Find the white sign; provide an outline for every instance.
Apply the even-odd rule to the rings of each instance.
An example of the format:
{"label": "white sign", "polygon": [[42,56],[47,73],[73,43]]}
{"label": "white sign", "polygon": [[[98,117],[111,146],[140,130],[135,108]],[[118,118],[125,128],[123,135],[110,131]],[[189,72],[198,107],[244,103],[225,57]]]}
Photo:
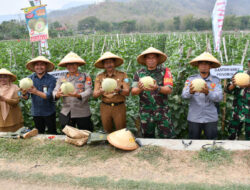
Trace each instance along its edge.
{"label": "white sign", "polygon": [[221,51],[220,50],[220,45],[222,30],[223,24],[225,13],[226,6],[227,2],[227,0],[217,0],[214,7],[212,15],[213,34],[214,38],[214,50],[217,52]]}
{"label": "white sign", "polygon": [[54,71],[50,72],[47,73],[53,76],[57,79],[60,78],[60,77],[68,72],[68,70],[62,70],[58,71]]}
{"label": "white sign", "polygon": [[243,66],[239,65],[232,65],[230,66],[222,66],[218,68],[214,69],[211,69],[210,71],[211,75],[217,76],[218,78],[223,79],[227,79],[232,78],[233,75],[240,70],[243,70]]}

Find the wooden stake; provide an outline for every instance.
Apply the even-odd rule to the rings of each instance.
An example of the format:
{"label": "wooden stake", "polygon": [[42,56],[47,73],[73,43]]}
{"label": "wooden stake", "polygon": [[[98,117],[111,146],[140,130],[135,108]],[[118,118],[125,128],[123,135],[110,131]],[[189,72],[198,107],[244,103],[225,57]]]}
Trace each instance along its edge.
{"label": "wooden stake", "polygon": [[247,40],[247,42],[245,46],[245,47],[242,58],[241,63],[242,67],[246,56],[246,55],[249,44],[249,40]]}
{"label": "wooden stake", "polygon": [[225,55],[226,63],[228,63],[228,59],[226,46],[225,37],[223,37],[223,41],[224,51]]}

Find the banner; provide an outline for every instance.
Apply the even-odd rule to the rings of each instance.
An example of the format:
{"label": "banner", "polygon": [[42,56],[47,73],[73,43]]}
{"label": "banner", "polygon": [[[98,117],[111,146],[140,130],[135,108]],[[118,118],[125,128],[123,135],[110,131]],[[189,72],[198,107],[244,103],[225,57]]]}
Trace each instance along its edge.
{"label": "banner", "polygon": [[243,66],[239,65],[232,65],[228,66],[222,66],[218,68],[215,69],[211,69],[210,71],[211,75],[216,76],[221,79],[228,79],[232,78],[233,75],[240,70],[243,70]]}
{"label": "banner", "polygon": [[30,37],[30,41],[33,42],[38,41],[45,40],[49,38],[48,31],[48,23],[46,11],[46,7],[42,5],[43,6],[38,6],[25,8],[23,9],[25,14],[26,22]]}
{"label": "banner", "polygon": [[227,0],[216,0],[215,6],[213,10],[212,17],[213,34],[214,36],[214,51],[219,52],[220,50],[220,46],[222,30],[223,24],[225,13],[226,8]]}

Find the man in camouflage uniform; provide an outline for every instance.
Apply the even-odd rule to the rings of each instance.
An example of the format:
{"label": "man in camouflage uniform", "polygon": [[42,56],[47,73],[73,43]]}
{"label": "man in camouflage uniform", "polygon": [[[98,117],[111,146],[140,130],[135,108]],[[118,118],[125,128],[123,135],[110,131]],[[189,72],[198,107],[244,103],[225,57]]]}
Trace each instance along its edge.
{"label": "man in camouflage uniform", "polygon": [[[234,95],[233,106],[232,118],[229,127],[229,135],[230,133],[229,139],[232,140],[236,139],[236,135],[239,137],[242,128],[245,123],[245,136],[246,140],[250,140],[250,110],[249,112],[250,106],[250,83],[246,86],[236,86],[234,76],[231,81],[228,84],[225,90],[225,92],[229,93]],[[244,71],[250,76],[250,59],[248,59],[248,71]],[[239,71],[242,72],[244,72],[243,71]]]}
{"label": "man in camouflage uniform", "polygon": [[[132,95],[139,95],[140,99],[140,114],[141,126],[142,134],[144,138],[170,138],[174,136],[173,126],[170,117],[170,111],[168,105],[168,94],[171,94],[173,85],[173,81],[171,73],[168,68],[164,68],[159,65],[165,62],[167,58],[166,54],[154,48],[150,47],[141,54],[137,58],[138,63],[147,66],[135,73],[133,82]],[[149,88],[145,88],[143,84],[139,79],[146,76],[151,76],[155,81],[154,85]]]}

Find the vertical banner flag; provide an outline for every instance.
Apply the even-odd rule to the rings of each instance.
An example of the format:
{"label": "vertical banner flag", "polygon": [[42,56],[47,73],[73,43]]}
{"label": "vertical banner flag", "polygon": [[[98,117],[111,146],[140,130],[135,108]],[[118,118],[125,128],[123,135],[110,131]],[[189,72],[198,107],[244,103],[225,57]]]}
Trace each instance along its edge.
{"label": "vertical banner flag", "polygon": [[25,14],[26,22],[30,37],[30,41],[33,42],[38,41],[45,40],[49,38],[48,31],[48,22],[47,17],[45,4],[40,6],[31,7],[25,8],[23,9]]}
{"label": "vertical banner flag", "polygon": [[227,2],[227,0],[216,0],[216,2],[213,10],[212,17],[213,32],[214,38],[214,50],[217,52],[221,51],[220,50],[220,45],[222,30],[223,24],[225,13],[226,6]]}

